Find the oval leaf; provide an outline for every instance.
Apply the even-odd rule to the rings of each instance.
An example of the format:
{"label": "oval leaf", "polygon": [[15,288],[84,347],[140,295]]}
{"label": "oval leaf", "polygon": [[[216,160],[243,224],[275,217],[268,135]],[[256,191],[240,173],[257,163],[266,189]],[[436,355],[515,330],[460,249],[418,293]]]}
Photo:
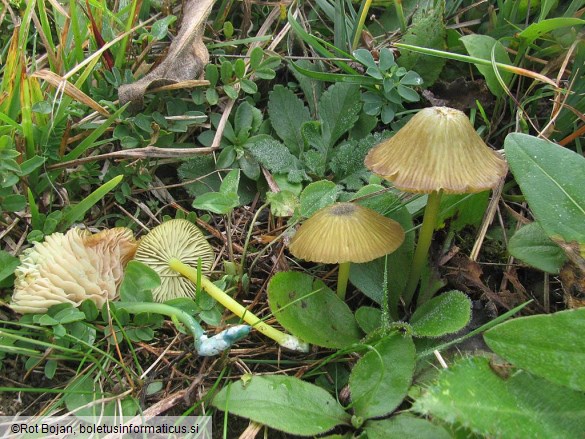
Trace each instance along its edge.
{"label": "oval leaf", "polygon": [[535,222],[522,227],[509,239],[508,250],[511,255],[531,266],[535,267],[543,271],[554,274],[558,274],[566,260],[566,256],[562,249],[549,238],[539,224]]}
{"label": "oval leaf", "polygon": [[527,200],[536,218],[549,237],[561,236],[565,242],[577,241],[581,243],[585,242],[585,182],[585,158],[574,152],[548,141],[519,133],[512,133],[505,138],[505,152],[511,170]]}
{"label": "oval leaf", "polygon": [[439,337],[446,334],[457,332],[467,325],[471,317],[471,302],[467,295],[459,291],[453,290],[444,293],[430,300],[417,308],[410,320],[411,325],[415,335],[423,337]]}
{"label": "oval leaf", "polygon": [[414,403],[414,410],[426,415],[430,414],[450,423],[463,426],[482,436],[508,438],[576,438],[585,436],[585,426],[582,417],[585,407],[585,395],[553,384],[522,371],[517,372],[507,380],[502,379],[491,370],[488,359],[479,357],[465,359],[447,369],[442,370],[436,383],[421,397]]}
{"label": "oval leaf", "polygon": [[352,370],[349,382],[354,411],[356,415],[365,418],[371,418],[385,415],[395,410],[403,400],[412,382],[415,364],[415,348],[411,338],[397,333],[384,339],[374,346],[373,350],[364,355]]}
{"label": "oval leaf", "polygon": [[[492,37],[487,35],[472,34],[460,38],[465,47],[470,55],[474,57],[486,60],[492,60],[492,53],[496,63],[497,62],[510,65],[512,63],[504,46],[498,41]],[[475,64],[477,68],[484,77],[487,85],[490,90],[496,97],[500,97],[504,95],[504,90],[499,81],[493,66]],[[512,73],[505,71],[498,71],[499,75],[505,84],[509,83],[512,77]]]}
{"label": "oval leaf", "polygon": [[585,391],[585,332],[585,308],[573,310],[568,310],[549,315],[540,315],[518,318],[501,324],[487,331],[484,335],[485,341],[492,350],[511,363],[555,383],[577,390]]}
{"label": "oval leaf", "polygon": [[349,423],[350,417],[341,406],[328,392],[321,388],[293,377],[275,376],[253,376],[248,380],[232,383],[222,389],[215,397],[212,403],[217,408],[252,420],[278,430],[297,435],[308,436],[324,433],[339,425]]}
{"label": "oval leaf", "polygon": [[309,217],[320,209],[325,207],[336,201],[338,196],[341,191],[341,187],[330,181],[324,180],[311,183],[303,190],[300,196],[301,210],[302,216]]}
{"label": "oval leaf", "polygon": [[452,437],[442,427],[435,425],[428,421],[407,414],[403,414],[388,419],[372,421],[367,422],[364,429],[367,433],[368,439],[385,439],[389,438],[412,439],[449,439]]}
{"label": "oval leaf", "polygon": [[348,306],[320,280],[315,280],[310,276],[302,273],[292,272],[282,272],[275,275],[271,280],[268,286],[268,295],[271,310],[275,317],[284,328],[308,343],[331,348],[343,348],[360,341],[361,334],[353,315]]}

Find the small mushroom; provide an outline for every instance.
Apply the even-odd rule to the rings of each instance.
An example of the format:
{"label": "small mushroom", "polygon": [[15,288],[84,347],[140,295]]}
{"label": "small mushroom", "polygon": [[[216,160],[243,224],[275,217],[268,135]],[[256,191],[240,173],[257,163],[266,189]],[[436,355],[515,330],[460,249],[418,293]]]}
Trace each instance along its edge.
{"label": "small mushroom", "polygon": [[339,263],[337,293],[342,300],[345,296],[351,262],[362,263],[378,258],[394,251],[401,245],[404,239],[404,232],[400,224],[370,209],[354,203],[343,202],[334,204],[321,209],[304,222],[294,235],[289,245],[289,250],[295,257],[313,262],[324,263]]}
{"label": "small mushroom", "polygon": [[134,259],[144,263],[157,272],[161,280],[161,285],[152,292],[154,301],[161,302],[179,297],[195,297],[196,290],[195,285],[179,273],[169,267],[169,259],[175,258],[190,266],[197,266],[199,259],[201,263],[201,268],[203,273],[209,272],[215,258],[213,249],[201,232],[193,223],[183,219],[174,219],[163,223],[153,228],[148,234],[141,238]]}
{"label": "small mushroom", "polygon": [[177,219],[168,221],[154,228],[140,240],[135,259],[147,265],[159,273],[161,277],[161,289],[153,292],[155,300],[165,300],[175,297],[188,296],[192,298],[195,294],[195,285],[200,284],[202,289],[221,304],[254,328],[286,348],[304,352],[308,352],[308,345],[302,342],[295,337],[284,333],[267,324],[215,285],[196,268],[201,259],[201,271],[208,271],[214,258],[213,251],[198,228],[186,220]]}
{"label": "small mushroom", "polygon": [[45,313],[53,304],[70,303],[74,306],[79,306],[85,299],[91,299],[99,308],[108,300],[114,299],[117,294],[117,289],[123,278],[124,267],[133,256],[137,245],[129,228],[116,228],[102,231],[93,235],[89,231],[76,228],[65,233],[54,233],[46,237],[44,242],[35,244],[21,255],[21,264],[15,271],[15,286],[10,307],[18,313]]}
{"label": "small mushroom", "polygon": [[465,114],[461,111],[446,107],[430,107],[420,111],[401,129],[391,138],[382,142],[370,151],[365,160],[365,164],[370,170],[388,180],[392,181],[396,187],[404,191],[429,194],[428,199],[408,281],[403,297],[407,305],[412,301],[428,252],[439,211],[440,200],[442,192],[454,194],[473,193],[494,188],[507,173],[507,164],[497,152],[489,148],[478,135]]}

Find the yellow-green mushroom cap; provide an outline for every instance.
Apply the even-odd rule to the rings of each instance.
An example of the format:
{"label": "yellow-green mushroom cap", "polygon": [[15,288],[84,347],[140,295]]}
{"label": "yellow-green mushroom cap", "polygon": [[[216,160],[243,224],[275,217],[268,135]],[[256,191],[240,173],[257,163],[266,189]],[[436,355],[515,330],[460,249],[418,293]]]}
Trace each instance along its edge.
{"label": "yellow-green mushroom cap", "polygon": [[386,179],[392,181],[397,188],[408,192],[425,193],[442,190],[447,193],[473,193],[494,188],[507,171],[507,164],[498,153],[487,146],[476,132],[466,115],[461,111],[446,107],[430,107],[420,111],[402,128],[391,138],[382,142],[370,151],[365,160],[366,167]]}
{"label": "yellow-green mushroom cap", "polygon": [[213,250],[199,229],[189,221],[182,219],[173,219],[165,222],[153,228],[148,234],[141,238],[135,256],[135,260],[144,263],[157,272],[161,279],[161,285],[153,291],[153,299],[158,302],[163,302],[167,300],[179,297],[194,297],[196,292],[195,285],[179,273],[169,267],[170,258],[175,258],[187,265],[194,268],[198,268],[198,260],[201,259],[201,268],[204,274],[210,270],[215,258]]}
{"label": "yellow-green mushroom cap", "polygon": [[24,251],[20,258],[22,263],[15,271],[15,287],[10,306],[15,311],[21,313],[44,313],[51,306],[67,302],[77,307],[86,299],[92,300],[100,309],[107,300],[114,300],[117,296],[117,290],[123,279],[125,266],[134,254],[137,245],[131,230],[126,228],[109,229],[93,234],[86,230],[75,228],[65,233],[54,233],[46,237],[44,242],[38,242],[32,247]]}
{"label": "yellow-green mushroom cap", "polygon": [[290,242],[289,250],[295,257],[309,261],[323,263],[343,263],[347,262],[360,263],[367,262],[395,251],[404,242],[404,232],[399,223],[380,214],[371,209],[352,203],[336,203],[318,211],[301,225]]}

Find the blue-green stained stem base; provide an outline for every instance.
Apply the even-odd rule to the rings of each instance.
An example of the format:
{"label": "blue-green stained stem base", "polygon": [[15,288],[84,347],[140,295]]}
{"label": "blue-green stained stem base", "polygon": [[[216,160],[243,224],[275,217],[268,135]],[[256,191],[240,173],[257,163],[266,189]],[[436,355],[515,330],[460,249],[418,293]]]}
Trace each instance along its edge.
{"label": "blue-green stained stem base", "polygon": [[337,288],[337,294],[340,299],[344,300],[345,298],[348,281],[349,277],[350,267],[350,262],[339,263],[338,275]]}
{"label": "blue-green stained stem base", "polygon": [[247,325],[238,325],[227,329],[212,337],[208,338],[200,325],[191,315],[180,309],[172,306],[159,303],[141,302],[115,302],[116,309],[122,309],[132,314],[149,313],[164,315],[176,319],[184,325],[193,336],[195,340],[195,348],[199,355],[204,356],[210,356],[218,354],[246,336],[250,333],[251,327]]}
{"label": "blue-green stained stem base", "polygon": [[405,306],[409,306],[412,300],[420,280],[421,274],[427,258],[435,227],[437,223],[438,216],[442,191],[435,191],[428,194],[427,204],[425,208],[422,225],[419,234],[417,246],[414,254],[407,284],[403,296]]}

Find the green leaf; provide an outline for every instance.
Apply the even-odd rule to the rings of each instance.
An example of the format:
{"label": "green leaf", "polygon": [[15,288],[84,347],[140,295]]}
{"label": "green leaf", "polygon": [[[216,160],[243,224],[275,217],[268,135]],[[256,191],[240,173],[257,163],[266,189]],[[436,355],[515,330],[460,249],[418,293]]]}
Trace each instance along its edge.
{"label": "green leaf", "polygon": [[35,156],[23,162],[20,166],[21,172],[23,176],[30,174],[32,172],[41,166],[47,160],[45,159],[47,158],[36,155]]}
{"label": "green leaf", "polygon": [[13,256],[4,250],[0,250],[0,282],[6,279],[13,274],[15,270],[18,266],[20,262],[19,258]]}
{"label": "green leaf", "polygon": [[581,26],[585,24],[585,20],[577,18],[567,17],[560,17],[556,18],[553,18],[533,23],[521,32],[517,36],[524,39],[529,43],[531,43],[536,39],[543,35],[559,28],[573,26]]}
{"label": "green leaf", "polygon": [[308,218],[320,209],[329,205],[336,201],[341,191],[341,187],[332,182],[323,180],[309,184],[300,195],[301,211],[301,215]]}
{"label": "green leaf", "polygon": [[122,106],[105,121],[99,125],[96,129],[92,130],[90,134],[71,151],[63,157],[62,161],[68,161],[76,159],[82,155],[90,148],[95,145],[95,143],[108,129],[114,122],[118,121],[121,114],[129,104]]}
{"label": "green leaf", "polygon": [[304,95],[310,110],[310,114],[315,115],[317,112],[316,107],[323,91],[323,82],[311,78],[298,70],[300,68],[306,72],[322,72],[324,68],[322,63],[312,63],[307,60],[300,60],[295,63],[292,62],[288,63],[290,69],[298,83]]}
{"label": "green leaf", "polygon": [[219,192],[220,192],[224,195],[237,194],[240,180],[240,171],[237,169],[233,169],[225,176],[220,186]]}
{"label": "green leaf", "polygon": [[291,90],[280,85],[276,85],[269,96],[268,109],[271,124],[277,134],[282,140],[291,153],[297,156],[304,150],[304,142],[299,128],[303,123],[311,120],[308,109],[304,106],[303,101],[296,96]]}
{"label": "green leaf", "polygon": [[5,197],[1,200],[0,204],[3,210],[10,212],[17,212],[23,210],[26,206],[26,197],[22,195],[18,194],[10,194]]}
{"label": "green leaf", "polygon": [[[109,414],[113,415],[110,409],[109,412],[111,413],[103,412],[104,407],[98,407],[91,403],[105,396],[98,388],[91,373],[77,376],[74,380],[70,381],[65,390],[63,399],[66,407],[70,412],[75,410],[76,416],[90,416],[94,414],[101,413],[105,416]],[[111,402],[106,405],[112,408]],[[76,410],[84,406],[88,406],[82,409]]]}
{"label": "green leaf", "polygon": [[235,100],[237,99],[238,95],[238,91],[231,85],[224,85],[223,88],[225,93],[230,99]]}
{"label": "green leaf", "polygon": [[70,323],[81,321],[85,320],[86,316],[84,313],[76,308],[69,307],[60,311],[54,315],[54,319],[63,325]]}
{"label": "green leaf", "polygon": [[350,417],[336,400],[327,392],[321,388],[293,377],[272,375],[273,376],[253,376],[225,386],[214,398],[212,404],[221,410],[250,419],[256,422],[287,433],[304,436],[311,436],[324,433],[339,425],[349,425]]}
{"label": "green leaf", "polygon": [[393,334],[376,344],[373,349],[363,356],[353,368],[349,380],[349,385],[355,414],[363,418],[370,418],[383,416],[392,412],[399,406],[405,397],[412,382],[415,364],[415,347],[411,337],[399,334]]}
{"label": "green leaf", "polygon": [[322,131],[325,144],[330,147],[334,146],[341,136],[352,128],[358,119],[361,108],[359,86],[352,84],[337,83],[328,88],[323,94],[319,103],[319,115],[322,122]]}
{"label": "green leaf", "polygon": [[248,79],[242,79],[240,82],[241,88],[245,93],[250,94],[254,94],[258,92],[258,87],[256,83]]}
{"label": "green leaf", "polygon": [[[413,17],[412,23],[402,37],[401,43],[428,48],[443,50],[446,48],[446,30],[444,22],[444,2],[438,2],[442,6],[430,9],[422,7],[417,10]],[[400,56],[397,60],[398,65],[409,70],[415,70],[423,80],[427,87],[431,86],[438,78],[446,62],[444,59],[436,57],[424,55],[420,53],[406,51],[402,51]]]}
{"label": "green leaf", "polygon": [[71,207],[63,216],[62,229],[67,229],[74,223],[83,219],[86,212],[103,198],[109,192],[115,188],[122,180],[124,176],[123,175],[119,175],[105,183],[91,193],[76,205]]}
{"label": "green leaf", "polygon": [[193,201],[192,206],[197,209],[206,210],[218,214],[229,214],[235,207],[239,206],[240,202],[239,197],[237,193],[231,193],[225,194],[218,192],[208,192],[199,196]]}
{"label": "green leaf", "polygon": [[370,51],[365,49],[358,49],[353,52],[353,57],[367,68],[373,68],[373,69],[377,68],[377,65]]}
{"label": "green leaf", "polygon": [[241,79],[244,77],[245,73],[245,63],[243,59],[239,58],[234,63],[234,72],[237,78]]}
{"label": "green leaf", "polygon": [[504,143],[506,156],[511,170],[515,178],[523,192],[535,217],[550,238],[560,237],[567,242],[585,243],[585,168],[585,158],[572,151],[545,140],[518,133],[512,133],[507,136]]}
{"label": "green leaf", "polygon": [[287,147],[280,142],[269,135],[262,134],[250,138],[245,145],[245,147],[255,159],[270,171],[277,174],[287,173],[292,170],[298,169],[300,165],[298,159],[291,153]]}
{"label": "green leaf", "polygon": [[362,331],[368,334],[373,331],[380,327],[381,323],[381,309],[367,306],[362,306],[358,308],[355,314],[355,318],[358,324]]}
{"label": "green leaf", "polygon": [[272,192],[266,192],[266,199],[270,204],[270,209],[273,216],[280,217],[287,217],[292,216],[294,212],[299,205],[299,200],[297,196],[291,192],[287,190],[282,190],[276,193]]}
{"label": "green leaf", "polygon": [[585,391],[585,340],[583,336],[585,329],[585,308],[563,311],[548,315],[540,315],[517,318],[501,324],[491,329],[484,334],[484,338],[489,347],[499,355],[516,366],[523,368],[532,373],[553,382],[576,390]]}
{"label": "green leaf", "polygon": [[250,55],[250,60],[249,65],[252,70],[256,69],[260,64],[264,55],[264,53],[261,47],[256,46],[251,52]]}
{"label": "green leaf", "polygon": [[[487,35],[472,34],[461,37],[460,39],[471,56],[486,60],[492,60],[492,52],[495,61],[504,64],[512,64],[508,54],[502,44],[493,38]],[[474,64],[484,77],[487,85],[494,96],[501,97],[506,94],[498,79],[493,66]],[[505,85],[509,84],[512,77],[513,76],[511,72],[501,70],[499,73]]]}
{"label": "green leaf", "polygon": [[585,436],[585,425],[582,421],[585,410],[585,395],[554,384],[530,375],[523,371],[517,371],[507,381],[494,374],[487,358],[474,357],[461,360],[447,369],[442,370],[437,381],[414,404],[414,411],[437,417],[449,423],[463,426],[478,434],[489,437],[516,438],[576,438]]}
{"label": "green leaf", "polygon": [[153,302],[152,290],[160,286],[161,280],[157,272],[152,269],[145,264],[138,261],[133,260],[128,262],[125,271],[124,278],[119,289],[120,300],[126,302]]}
{"label": "green leaf", "polygon": [[449,230],[456,233],[462,230],[467,226],[471,225],[474,226],[479,224],[482,220],[489,201],[490,191],[484,191],[473,194],[446,194],[441,197],[440,210],[438,224],[443,227],[448,218],[452,220],[449,223]]}
{"label": "green leaf", "polygon": [[156,21],[152,25],[150,33],[152,37],[158,40],[161,40],[166,37],[168,30],[169,25],[176,21],[177,17],[173,15],[169,15],[164,18]]}
{"label": "green leaf", "polygon": [[192,197],[196,197],[211,190],[218,191],[221,183],[216,168],[213,155],[200,155],[184,162],[179,166],[178,175],[182,181],[191,181],[186,187],[188,192]]}
{"label": "green leaf", "polygon": [[469,323],[471,316],[471,301],[467,295],[459,291],[453,290],[444,293],[430,300],[417,308],[410,320],[411,325],[415,335],[423,337],[438,337],[459,331]]}
{"label": "green leaf", "polygon": [[205,68],[205,79],[207,79],[210,83],[210,87],[215,87],[219,79],[219,71],[216,65],[214,64],[207,64]]}
{"label": "green leaf", "polygon": [[369,135],[359,140],[351,140],[336,147],[329,165],[331,169],[334,173],[336,182],[343,184],[350,190],[359,190],[363,185],[370,173],[365,167],[364,162],[365,157],[370,149],[381,140],[381,135],[377,134],[373,135]]}
{"label": "green leaf", "polygon": [[529,265],[551,274],[558,274],[561,268],[567,259],[563,250],[548,237],[540,225],[536,221],[523,227],[516,232],[510,239],[508,243],[508,250],[511,255]]}
{"label": "green leaf", "polygon": [[427,420],[418,418],[408,414],[402,414],[388,419],[367,421],[364,426],[368,439],[386,439],[390,438],[411,439],[450,439],[451,437],[444,428],[433,424]]}
{"label": "green leaf", "polygon": [[343,348],[360,341],[361,334],[353,315],[346,303],[342,300],[321,281],[303,273],[293,272],[281,272],[273,276],[268,286],[268,295],[271,310],[275,317],[283,327],[306,342],[320,346],[334,348]]}

